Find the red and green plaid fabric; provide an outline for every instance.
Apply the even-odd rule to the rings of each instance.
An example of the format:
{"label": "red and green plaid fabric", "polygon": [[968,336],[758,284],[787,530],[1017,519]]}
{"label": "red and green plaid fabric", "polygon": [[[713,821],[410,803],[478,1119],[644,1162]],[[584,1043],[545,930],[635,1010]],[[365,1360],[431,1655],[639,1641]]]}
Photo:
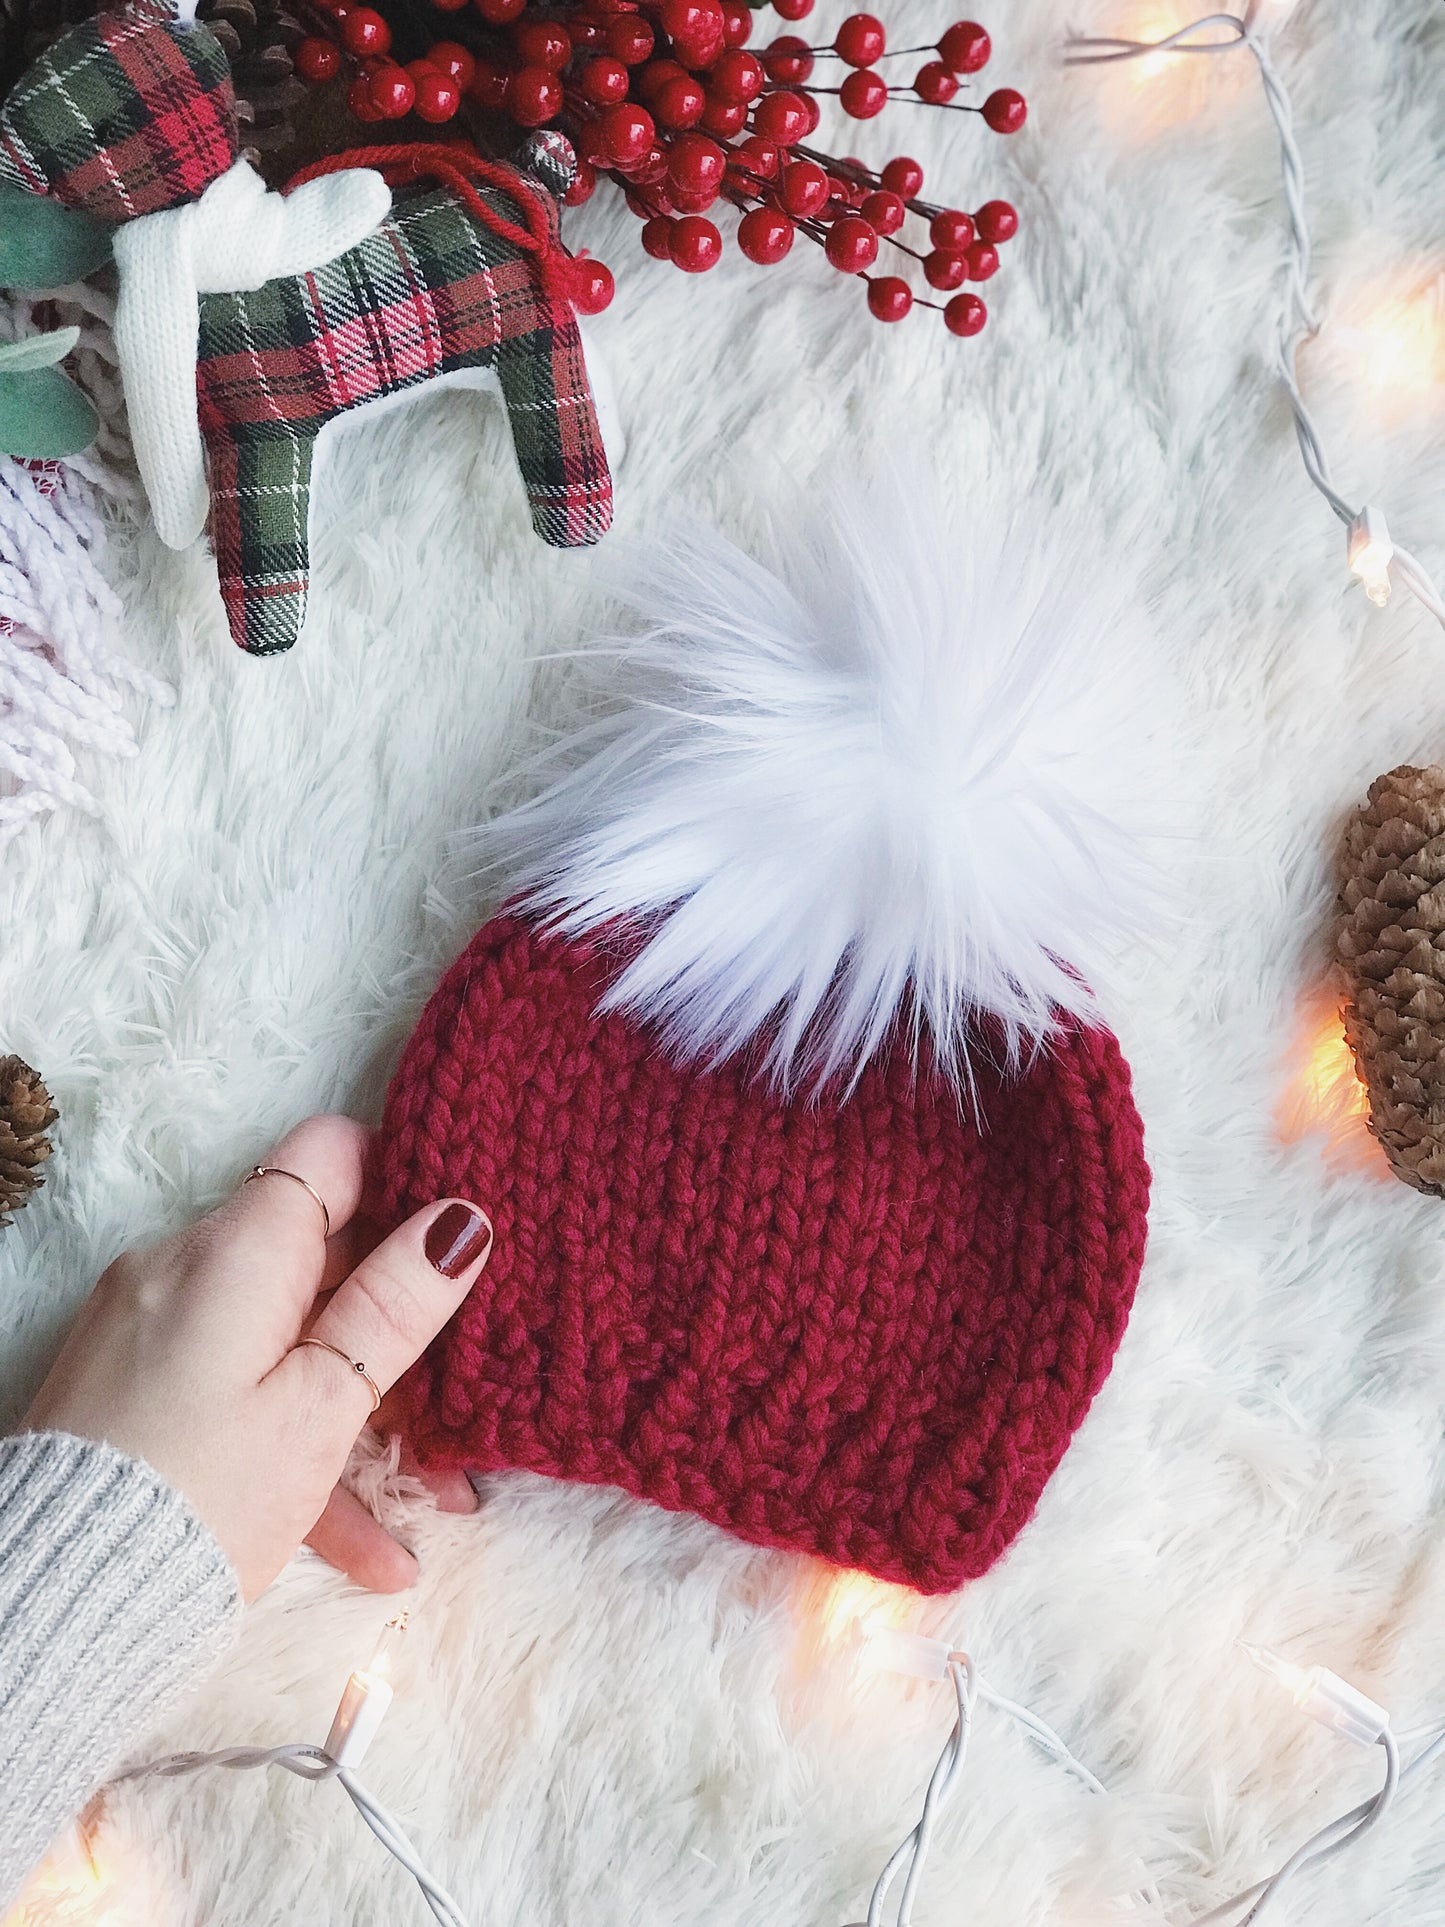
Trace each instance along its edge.
{"label": "red and green plaid fabric", "polygon": [[235,162],[237,151],[234,97],[229,66],[219,42],[207,28],[144,8],[121,15],[104,13],[69,30],[32,64],[9,94],[0,113],[0,178],[31,192],[48,193],[103,220],[118,223],[194,200]]}
{"label": "red and green plaid fabric", "polygon": [[[612,521],[611,484],[574,315],[541,289],[536,262],[474,217],[448,188],[402,197],[376,234],[312,274],[276,279],[254,291],[200,297],[199,420],[209,460],[213,543],[233,638],[247,651],[268,655],[292,646],[303,623],[307,593],[310,485],[317,434],[327,423],[351,409],[462,370],[496,370],[537,534],[556,547],[584,546],[599,540]],[[517,218],[506,197],[486,186],[478,190],[510,219]]]}

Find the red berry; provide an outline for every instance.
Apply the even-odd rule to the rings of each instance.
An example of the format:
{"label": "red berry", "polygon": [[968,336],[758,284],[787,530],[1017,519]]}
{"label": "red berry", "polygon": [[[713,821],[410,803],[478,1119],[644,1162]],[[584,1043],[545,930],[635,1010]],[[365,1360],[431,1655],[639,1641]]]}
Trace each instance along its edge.
{"label": "red berry", "polygon": [[763,52],[762,63],[769,78],[778,83],[787,84],[806,81],[812,75],[816,62],[813,51],[806,41],[797,36],[785,35],[777,38]]}
{"label": "red berry", "polygon": [[697,194],[710,189],[714,197],[722,185],[726,164],[726,157],[722,148],[704,134],[686,132],[673,143],[668,158],[668,175],[675,188],[686,194]]}
{"label": "red berry", "polygon": [[809,130],[809,117],[800,96],[787,91],[778,91],[762,95],[753,109],[753,125],[756,131],[767,138],[789,146],[806,137]]}
{"label": "red berry", "polygon": [[729,176],[735,184],[749,189],[755,180],[769,181],[776,177],[782,162],[782,151],[776,143],[757,135],[752,135],[737,145],[732,151],[729,163]]}
{"label": "red berry", "polygon": [[665,216],[657,216],[648,220],[643,228],[641,237],[644,250],[653,258],[659,260],[671,260],[671,237],[673,221]]}
{"label": "red berry", "polygon": [[924,184],[924,171],[921,165],[910,157],[901,156],[889,161],[882,170],[881,181],[883,187],[900,195],[906,202],[916,198],[920,193]]}
{"label": "red berry", "polygon": [[965,257],[969,279],[979,281],[987,280],[997,271],[999,259],[996,249],[986,241],[976,241],[968,249]]}
{"label": "red berry", "polygon": [[729,140],[742,131],[746,124],[749,110],[747,104],[719,101],[710,92],[700,124],[707,132],[724,140]]}
{"label": "red berry", "polygon": [[903,199],[891,190],[881,189],[868,194],[860,204],[859,212],[882,237],[891,236],[902,227],[906,219],[906,208]]}
{"label": "red berry", "polygon": [[332,5],[329,10],[333,23],[339,27],[348,15],[351,9],[346,5],[337,0],[337,3]]}
{"label": "red berry", "polygon": [[930,239],[938,250],[962,254],[975,240],[974,222],[969,215],[957,209],[944,209],[934,215],[930,223]]}
{"label": "red berry", "polygon": [[648,61],[634,77],[634,96],[652,106],[657,94],[669,79],[692,79],[679,62],[667,57],[663,57]]}
{"label": "red berry", "polygon": [[671,39],[684,38],[715,27],[721,30],[721,7],[718,0],[660,0],[660,18],[663,29]]}
{"label": "red berry", "polygon": [[772,265],[782,260],[792,248],[796,231],[793,221],[786,215],[768,207],[758,207],[745,214],[738,226],[737,237],[739,248],[746,258],[760,265]]}
{"label": "red berry", "polygon": [[847,214],[835,221],[829,230],[825,244],[826,257],[841,273],[859,273],[872,266],[877,257],[879,242],[877,234],[868,223],[856,214]]}
{"label": "red berry", "polygon": [[839,91],[840,104],[846,113],[857,119],[870,119],[881,113],[888,101],[888,85],[879,74],[868,69],[851,72],[843,81]]}
{"label": "red berry", "polygon": [[914,82],[914,90],[920,99],[931,105],[945,105],[951,101],[958,91],[958,81],[950,69],[940,62],[934,61],[925,64],[919,71]]}
{"label": "red berry", "polygon": [[510,69],[490,55],[482,54],[477,57],[474,75],[467,92],[480,107],[494,110],[503,108],[509,96],[511,77]]}
{"label": "red berry", "polygon": [[609,21],[606,28],[606,45],[611,54],[629,67],[636,66],[647,60],[654,50],[655,40],[654,30],[648,21],[636,15],[621,15]]}
{"label": "red berry", "polygon": [[1009,203],[1002,200],[995,200],[987,203],[976,212],[974,219],[979,236],[986,241],[997,245],[1011,240],[1017,232],[1019,223],[1016,209]]}
{"label": "red berry", "polygon": [[628,178],[639,185],[651,186],[662,181],[667,174],[667,155],[660,145],[655,142],[638,161],[629,165],[626,171]]}
{"label": "red berry", "polygon": [[516,21],[524,10],[526,0],[473,0],[473,4],[481,18],[489,25],[504,26]]}
{"label": "red berry", "polygon": [[757,56],[740,49],[733,49],[723,54],[708,73],[707,86],[710,97],[730,103],[749,103],[762,92],[765,82],[765,69]]}
{"label": "red berry", "polygon": [[956,296],[948,303],[944,311],[945,324],[954,336],[969,337],[980,332],[988,318],[985,304],[978,296],[971,293],[965,293]]}
{"label": "red berry", "polygon": [[949,292],[960,287],[967,278],[967,261],[963,254],[937,250],[926,255],[923,264],[924,277],[932,287],[940,291]]}
{"label": "red berry", "polygon": [[662,0],[661,18],[664,29],[672,40],[675,52],[684,63],[696,67],[708,67],[724,48],[724,25],[719,0]]}
{"label": "red berry", "polygon": [[671,131],[686,130],[696,125],[706,108],[706,97],[703,87],[685,72],[665,80],[655,93],[652,102],[659,124]]}
{"label": "red berry", "polygon": [[593,50],[601,44],[605,37],[606,23],[586,16],[579,17],[574,15],[567,21],[567,30],[572,38],[574,49]]}
{"label": "red berry", "polygon": [[605,264],[590,257],[581,257],[573,261],[569,276],[569,295],[574,309],[585,315],[593,315],[601,312],[611,304],[615,291],[614,278]]}
{"label": "red berry", "polygon": [[469,89],[475,76],[476,60],[469,50],[458,42],[440,41],[432,45],[425,58],[431,65],[454,81],[463,92]]}
{"label": "red berry", "polygon": [[440,124],[454,117],[459,109],[462,97],[460,88],[450,76],[422,62],[408,63],[415,87],[414,110],[422,120],[431,124]]}
{"label": "red berry", "polygon": [[340,69],[341,56],[339,49],[329,40],[312,36],[303,39],[295,50],[294,63],[297,70],[306,81],[319,84],[334,79]]}
{"label": "red berry", "polygon": [[724,38],[726,49],[744,48],[751,35],[754,13],[744,0],[722,0]]}
{"label": "red berry", "polygon": [[511,38],[518,57],[524,66],[536,66],[560,73],[571,59],[572,45],[569,34],[553,21],[523,19],[514,27]]}
{"label": "red berry", "polygon": [[397,64],[388,62],[376,68],[369,77],[368,84],[371,102],[381,117],[390,120],[403,118],[413,107],[416,92],[413,78]]}
{"label": "red berry", "polygon": [[507,95],[507,108],[514,120],[526,127],[541,126],[561,112],[564,97],[562,84],[557,75],[550,70],[539,66],[524,66],[511,77]]}
{"label": "red berry", "polygon": [[597,184],[597,169],[588,161],[579,156],[573,179],[564,197],[564,204],[570,207],[582,205],[591,198]]}
{"label": "red berry", "polygon": [[440,11],[459,11],[467,4],[467,0],[432,0]]}
{"label": "red berry", "polygon": [[380,13],[370,7],[360,7],[349,11],[341,29],[342,43],[349,52],[358,57],[378,58],[387,55],[391,45],[391,29]]}
{"label": "red berry", "polygon": [[386,117],[383,111],[376,103],[371,91],[371,78],[363,74],[354,79],[348,89],[347,99],[350,110],[357,119],[364,122],[373,123]]}
{"label": "red berry", "polygon": [[625,99],[629,93],[630,77],[628,67],[614,55],[599,55],[589,60],[582,70],[579,82],[579,89],[584,99],[598,107],[613,105]]}
{"label": "red berry", "polygon": [[975,22],[959,21],[947,30],[938,44],[938,52],[945,65],[955,74],[966,75],[979,71],[987,62],[991,53],[991,40],[986,30]]}
{"label": "red berry", "polygon": [[843,61],[856,68],[871,67],[882,57],[886,49],[886,31],[881,21],[868,13],[858,13],[844,20],[837,32],[834,45],[836,51]]}
{"label": "red berry", "polygon": [[791,22],[797,22],[807,17],[813,10],[815,0],[774,0],[774,9],[783,18]]}
{"label": "red berry", "polygon": [[652,146],[657,131],[652,115],[636,103],[625,102],[607,109],[600,117],[598,127],[599,137],[607,154],[615,165],[626,167],[643,158]]}
{"label": "red berry", "polygon": [[871,312],[877,320],[890,323],[902,321],[912,309],[914,298],[907,282],[898,277],[879,277],[870,279],[868,286],[868,304]]}
{"label": "red berry", "polygon": [[688,273],[705,272],[716,265],[722,254],[722,239],[719,230],[711,221],[696,215],[687,215],[672,223],[670,239],[670,258],[677,267]]}
{"label": "red berry", "polygon": [[830,181],[824,170],[812,161],[801,160],[785,164],[782,170],[780,189],[782,205],[788,214],[800,219],[812,219],[822,212],[830,197]]}
{"label": "red berry", "polygon": [[982,112],[985,121],[993,131],[1002,134],[1013,134],[1023,126],[1027,117],[1027,106],[1024,96],[1013,89],[1006,88],[995,91],[984,102]]}

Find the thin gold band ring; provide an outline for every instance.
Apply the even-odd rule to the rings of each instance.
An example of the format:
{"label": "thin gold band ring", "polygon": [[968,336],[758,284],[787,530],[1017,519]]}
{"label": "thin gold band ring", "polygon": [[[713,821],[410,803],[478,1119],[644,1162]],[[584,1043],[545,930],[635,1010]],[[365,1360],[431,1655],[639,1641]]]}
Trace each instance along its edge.
{"label": "thin gold band ring", "polygon": [[307,1179],[285,1168],[258,1164],[248,1174],[244,1183],[272,1175],[279,1175],[287,1178],[304,1188],[317,1204],[323,1214],[323,1237],[329,1238],[331,1228],[329,1210],[324,1200],[316,1189]]}
{"label": "thin gold band ring", "polygon": [[365,1382],[371,1392],[373,1401],[372,1408],[373,1415],[382,1402],[382,1394],[364,1364],[351,1358],[348,1354],[326,1341],[316,1337],[306,1337],[298,1341],[297,1348],[312,1346],[328,1351],[347,1364],[350,1370]]}

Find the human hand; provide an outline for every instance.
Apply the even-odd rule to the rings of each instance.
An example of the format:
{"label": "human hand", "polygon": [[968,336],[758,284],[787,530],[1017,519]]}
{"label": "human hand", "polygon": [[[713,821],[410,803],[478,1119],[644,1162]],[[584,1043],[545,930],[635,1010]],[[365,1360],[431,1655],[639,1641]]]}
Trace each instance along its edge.
{"label": "human hand", "polygon": [[[25,1418],[26,1426],[106,1440],[147,1463],[185,1495],[221,1544],[249,1601],[267,1586],[304,1539],[363,1585],[394,1591],[413,1582],[416,1562],[337,1481],[374,1402],[368,1384],[330,1351],[297,1342],[313,1334],[364,1366],[383,1394],[454,1313],[487,1263],[493,1233],[483,1211],[460,1200],[429,1205],[368,1251],[365,1226],[357,1219],[367,1132],[352,1119],[318,1115],[297,1126],[262,1162],[302,1176],[327,1203],[331,1235],[324,1237],[322,1211],[303,1186],[276,1175],[246,1184],[202,1220],[151,1249],[124,1253],[103,1274]],[[475,1505],[456,1477],[442,1486],[443,1503],[456,1510]]]}

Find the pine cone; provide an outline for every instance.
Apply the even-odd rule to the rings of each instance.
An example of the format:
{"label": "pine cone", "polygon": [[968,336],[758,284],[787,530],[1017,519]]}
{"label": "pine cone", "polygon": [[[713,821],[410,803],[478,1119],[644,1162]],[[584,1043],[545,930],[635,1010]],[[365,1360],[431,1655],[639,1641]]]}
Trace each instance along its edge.
{"label": "pine cone", "polygon": [[262,171],[268,171],[270,158],[290,151],[296,139],[295,114],[309,92],[294,70],[293,52],[306,30],[280,0],[201,0],[196,13],[221,43],[232,68],[242,152]]}
{"label": "pine cone", "polygon": [[52,1146],[46,1132],[59,1116],[40,1077],[15,1055],[0,1057],[0,1227],[13,1221],[6,1214],[23,1207],[43,1181],[37,1169],[51,1156]]}
{"label": "pine cone", "polygon": [[1382,1145],[1396,1175],[1418,1190],[1445,1197],[1445,768],[1404,766],[1378,778],[1347,829],[1335,948],[1349,987],[1344,1028],[1370,1101],[1370,1129]]}

